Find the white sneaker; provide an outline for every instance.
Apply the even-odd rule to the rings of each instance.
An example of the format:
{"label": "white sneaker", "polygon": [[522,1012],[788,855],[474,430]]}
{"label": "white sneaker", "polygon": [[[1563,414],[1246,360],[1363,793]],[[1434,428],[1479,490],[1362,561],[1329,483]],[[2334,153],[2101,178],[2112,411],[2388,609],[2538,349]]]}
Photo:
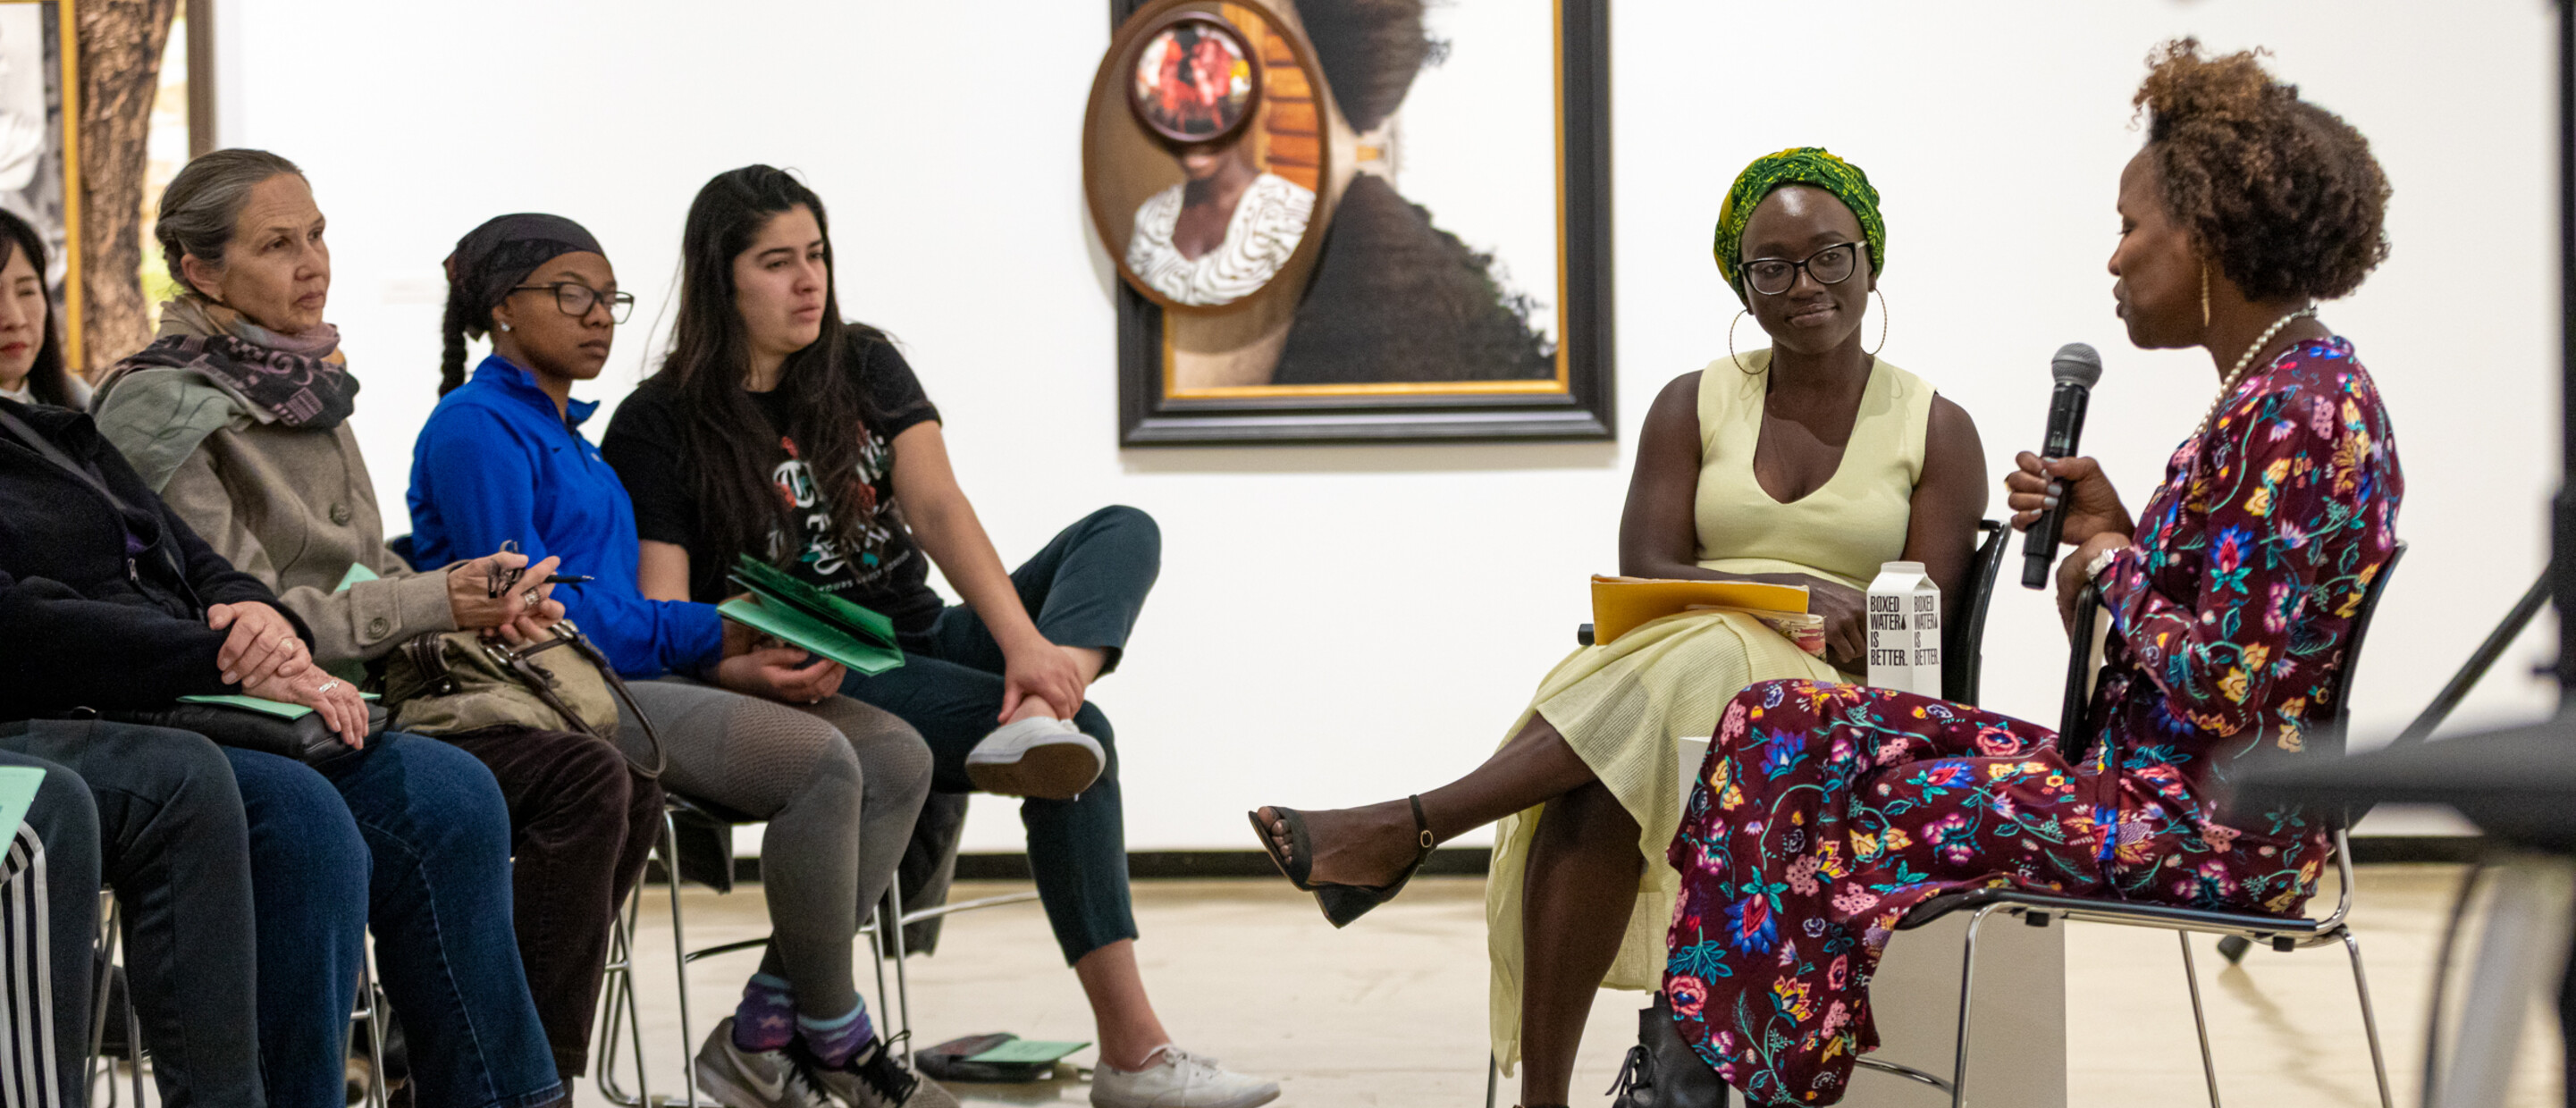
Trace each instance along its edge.
{"label": "white sneaker", "polygon": [[1222,1068],[1215,1059],[1195,1055],[1169,1044],[1148,1057],[1151,1064],[1138,1071],[1126,1071],[1103,1062],[1095,1067],[1090,1099],[1093,1108],[1255,1108],[1279,1097],[1278,1083],[1236,1074]]}
{"label": "white sneaker", "polygon": [[1105,752],[1099,743],[1068,722],[1038,715],[1002,726],[979,741],[966,758],[966,771],[978,790],[993,794],[1051,799],[1069,799],[1089,788],[1105,770]]}

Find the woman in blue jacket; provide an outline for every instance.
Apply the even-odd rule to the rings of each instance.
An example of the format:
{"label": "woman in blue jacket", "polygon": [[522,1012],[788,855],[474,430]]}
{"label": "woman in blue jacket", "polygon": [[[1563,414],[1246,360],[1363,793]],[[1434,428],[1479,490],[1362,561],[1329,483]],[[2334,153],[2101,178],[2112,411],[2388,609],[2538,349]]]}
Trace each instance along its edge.
{"label": "woman in blue jacket", "polygon": [[[418,560],[438,565],[458,551],[514,544],[530,558],[560,557],[563,573],[592,578],[552,593],[633,685],[668,752],[665,789],[767,823],[761,857],[774,937],[734,1016],[716,1026],[695,1061],[700,1084],[730,1108],[776,1108],[815,1101],[818,1088],[854,1107],[939,1108],[957,1103],[943,1089],[904,1070],[874,1031],[852,983],[852,942],[862,915],[887,889],[927,793],[932,762],[921,736],[890,714],[836,695],[843,668],[792,649],[758,646],[747,629],[722,622],[711,604],[645,600],[637,586],[639,547],[632,504],[614,471],[578,429],[597,404],[570,399],[572,386],[597,377],[631,303],[593,236],[561,216],[500,216],[466,235],[450,258],[442,397],[417,441],[409,498]],[[465,379],[465,338],[489,333],[493,352]],[[629,720],[619,734],[643,756],[641,727]]]}

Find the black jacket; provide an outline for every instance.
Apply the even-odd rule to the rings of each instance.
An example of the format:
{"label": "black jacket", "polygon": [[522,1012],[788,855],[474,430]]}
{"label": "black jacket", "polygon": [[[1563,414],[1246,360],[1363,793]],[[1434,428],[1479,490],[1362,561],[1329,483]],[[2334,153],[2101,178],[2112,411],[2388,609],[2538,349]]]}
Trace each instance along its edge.
{"label": "black jacket", "polygon": [[[124,517],[94,489],[0,427],[0,721],[57,715],[76,708],[120,709],[157,707],[183,695],[239,692],[221,680],[215,658],[228,633],[205,625],[207,605],[251,601],[266,603],[295,620],[268,588],[223,560],[154,494],[83,413],[0,400],[0,411],[14,415],[98,478],[135,512]],[[129,533],[139,548],[129,555]]]}

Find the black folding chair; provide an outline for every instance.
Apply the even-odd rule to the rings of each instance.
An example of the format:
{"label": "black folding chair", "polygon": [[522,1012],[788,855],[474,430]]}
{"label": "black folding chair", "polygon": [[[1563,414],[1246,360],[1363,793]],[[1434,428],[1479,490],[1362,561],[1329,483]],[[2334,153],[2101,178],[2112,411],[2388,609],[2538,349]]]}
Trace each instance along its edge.
{"label": "black folding chair", "polygon": [[[735,887],[732,838],[735,828],[759,821],[713,803],[666,791],[664,836],[657,849],[668,881],[681,1037],[684,1096],[655,1096],[650,1092],[635,981],[635,936],[644,892],[641,881],[616,922],[604,978],[601,1047],[594,1083],[603,1098],[623,1108],[722,1108],[699,1097],[689,1053],[697,1048],[686,977],[688,966],[703,959],[766,947],[769,935],[690,951],[686,944],[680,885],[686,879],[727,894]],[[1036,892],[1017,892],[906,911],[899,875],[858,932],[867,941],[876,980],[878,1024],[890,1047],[900,1044],[907,1067],[911,1064],[911,1015],[908,988],[906,929],[968,911],[1034,901]],[[636,1090],[626,1091],[619,1073],[620,1034],[635,1061]],[[886,971],[890,960],[894,971],[893,989],[889,991]],[[958,844],[951,840],[945,847],[952,855]]]}
{"label": "black folding chair", "polygon": [[[99,1063],[104,1059],[128,1064],[134,1108],[146,1106],[142,1075],[150,1057],[131,998],[124,991],[111,988],[117,979],[116,948],[120,933],[121,909],[108,890],[100,893],[105,918],[94,950],[88,1060],[84,1080],[96,1103],[116,1108],[119,1090],[112,1071],[104,1087],[105,1099],[97,1099]],[[348,1099],[353,1104],[363,1101],[371,1108],[385,1108],[389,1095],[384,1076],[384,1041],[381,1017],[389,1013],[376,983],[371,944],[362,942],[358,988],[352,1012],[352,1036],[363,1036],[367,1075],[365,1087]],[[122,1009],[123,1043],[112,1044],[105,1038],[112,1012]]]}
{"label": "black folding chair", "polygon": [[[2175,931],[2181,948],[2210,1103],[2217,1108],[2220,1098],[2191,944],[2193,934],[2214,934],[2269,944],[2282,952],[2341,941],[2350,959],[2382,1108],[2394,1105],[2358,941],[2347,925],[2354,890],[2348,837],[2349,812],[2322,813],[2330,830],[2339,881],[2338,904],[2323,918],[2294,918],[2066,896],[2008,888],[1976,889],[1939,896],[1915,908],[1897,927],[1910,931],[1957,912],[1968,912],[1953,1070],[1947,1079],[1907,1066],[1865,1056],[1858,1065],[1900,1076],[1949,1092],[1953,1108],[1966,1104],[1970,1018],[1979,925],[1996,913],[2018,916],[2029,926],[2043,926],[2060,919]],[[2302,729],[2306,757],[2340,757],[2344,747],[2349,694],[2364,638],[2405,547],[2402,541],[2369,587],[2354,616],[2330,693]],[[2079,597],[2060,750],[2070,762],[2080,758],[2096,736],[2089,711],[2092,658],[2090,648],[2100,609],[2099,593],[2089,585]]]}

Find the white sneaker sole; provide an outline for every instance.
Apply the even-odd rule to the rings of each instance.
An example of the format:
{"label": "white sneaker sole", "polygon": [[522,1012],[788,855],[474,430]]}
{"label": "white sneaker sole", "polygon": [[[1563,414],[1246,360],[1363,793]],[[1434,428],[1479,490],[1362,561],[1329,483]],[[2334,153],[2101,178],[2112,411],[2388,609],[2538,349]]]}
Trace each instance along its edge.
{"label": "white sneaker sole", "polygon": [[[1254,1090],[1228,1100],[1193,1103],[1189,1108],[1254,1108],[1275,1101],[1281,1094],[1279,1088],[1274,1085]],[[1090,1102],[1094,1108],[1164,1108],[1185,1103],[1178,1100],[1129,1101],[1093,1098]]]}
{"label": "white sneaker sole", "polygon": [[1051,730],[1030,727],[1034,720],[1008,725],[987,736],[967,755],[966,772],[978,790],[993,794],[1061,800],[1077,796],[1099,779],[1105,768],[1105,751],[1095,739],[1060,724]]}

